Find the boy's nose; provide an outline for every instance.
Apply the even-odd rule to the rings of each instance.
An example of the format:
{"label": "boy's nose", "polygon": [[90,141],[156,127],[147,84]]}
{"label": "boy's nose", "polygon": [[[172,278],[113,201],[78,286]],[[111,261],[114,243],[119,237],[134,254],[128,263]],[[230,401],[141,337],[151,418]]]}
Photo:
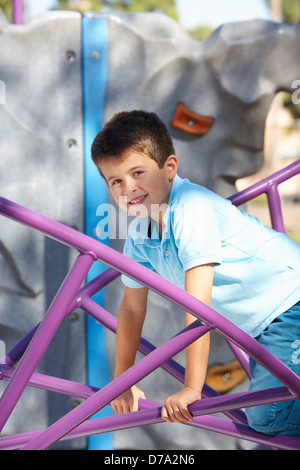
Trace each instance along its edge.
{"label": "boy's nose", "polygon": [[123,184],[123,194],[126,195],[134,192],[135,190],[136,192],[136,187],[134,181],[130,180],[128,181],[124,181]]}

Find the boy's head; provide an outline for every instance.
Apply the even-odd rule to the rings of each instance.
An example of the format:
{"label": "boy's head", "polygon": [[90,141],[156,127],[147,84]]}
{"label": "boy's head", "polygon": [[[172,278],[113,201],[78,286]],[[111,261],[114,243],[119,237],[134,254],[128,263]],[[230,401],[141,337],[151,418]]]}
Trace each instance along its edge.
{"label": "boy's head", "polygon": [[175,154],[175,152],[172,140],[165,125],[155,113],[148,112],[137,110],[126,112],[126,111],[115,114],[111,120],[107,122],[103,128],[95,138],[91,148],[92,158],[101,173],[101,163],[111,158],[123,160],[130,151],[144,154],[155,161],[160,169],[163,167],[168,157]]}
{"label": "boy's head", "polygon": [[92,146],[92,158],[106,182],[116,203],[122,208],[142,217],[149,215],[153,218],[157,218],[156,211],[159,215],[159,206],[167,204],[173,180],[177,172],[177,160],[172,142],[166,127],[160,119],[153,113],[141,111],[119,112],[109,121],[97,135]]}

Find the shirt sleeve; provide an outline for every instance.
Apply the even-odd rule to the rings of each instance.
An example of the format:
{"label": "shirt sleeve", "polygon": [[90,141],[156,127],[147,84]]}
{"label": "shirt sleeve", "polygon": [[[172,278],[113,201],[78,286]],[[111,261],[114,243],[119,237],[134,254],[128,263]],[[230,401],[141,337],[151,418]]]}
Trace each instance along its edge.
{"label": "shirt sleeve", "polygon": [[173,213],[173,227],[175,242],[178,249],[178,255],[183,267],[184,271],[200,265],[211,263],[216,265],[221,264],[222,260],[221,249],[221,239],[218,218],[218,214],[215,208],[211,205],[205,202],[196,202],[177,207]]}
{"label": "shirt sleeve", "polygon": [[[149,269],[154,270],[150,263],[143,255],[130,236],[126,240],[124,245],[123,254],[132,260],[135,261]],[[122,273],[121,279],[124,285],[128,287],[135,288],[141,288],[145,286],[132,279]]]}

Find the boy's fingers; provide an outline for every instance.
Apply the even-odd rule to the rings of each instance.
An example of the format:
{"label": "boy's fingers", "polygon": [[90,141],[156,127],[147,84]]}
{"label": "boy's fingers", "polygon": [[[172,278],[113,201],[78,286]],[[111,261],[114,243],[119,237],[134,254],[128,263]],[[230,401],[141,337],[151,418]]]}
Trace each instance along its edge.
{"label": "boy's fingers", "polygon": [[115,401],[111,404],[114,411],[120,414],[127,413],[131,411],[130,409],[130,405],[128,404],[124,401]]}
{"label": "boy's fingers", "polygon": [[187,408],[183,410],[182,411],[182,415],[184,419],[184,422],[188,421],[192,421],[193,420],[193,416],[191,415],[187,409]]}
{"label": "boy's fingers", "polygon": [[135,387],[126,391],[119,396],[111,402],[112,409],[118,413],[122,414],[131,412],[138,411],[139,407],[138,403],[140,398],[145,399],[145,394],[140,390]]}
{"label": "boy's fingers", "polygon": [[193,420],[187,409],[186,408],[182,409],[177,408],[177,409],[174,410],[174,416],[173,421],[175,422],[182,423]]}
{"label": "boy's fingers", "polygon": [[132,404],[130,411],[132,412],[137,411],[138,411],[139,407],[138,406],[138,399],[137,399],[133,401]]}
{"label": "boy's fingers", "polygon": [[168,422],[172,422],[172,421],[169,416],[168,412],[165,406],[162,407],[161,415],[164,420]]}
{"label": "boy's fingers", "polygon": [[138,411],[139,409],[139,400],[142,399],[146,399],[146,397],[143,391],[139,390],[139,393],[136,395],[134,395],[133,400],[132,406],[130,411]]}
{"label": "boy's fingers", "polygon": [[193,418],[186,407],[179,408],[177,405],[171,406],[173,405],[165,404],[164,402],[164,405],[162,409],[161,415],[164,420],[168,422],[184,423],[185,422],[192,421]]}
{"label": "boy's fingers", "polygon": [[173,422],[177,422],[177,418],[175,413],[174,408],[170,402],[169,404],[169,400],[165,400],[164,405],[162,411],[162,416],[164,420],[171,423]]}

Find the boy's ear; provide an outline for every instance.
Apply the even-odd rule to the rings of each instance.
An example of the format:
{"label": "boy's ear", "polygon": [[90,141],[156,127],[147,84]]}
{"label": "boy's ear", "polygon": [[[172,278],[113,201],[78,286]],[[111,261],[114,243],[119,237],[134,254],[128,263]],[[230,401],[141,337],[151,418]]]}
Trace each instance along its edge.
{"label": "boy's ear", "polygon": [[169,178],[172,179],[176,176],[178,168],[178,160],[176,156],[175,155],[171,155],[167,158],[166,163],[167,169]]}

